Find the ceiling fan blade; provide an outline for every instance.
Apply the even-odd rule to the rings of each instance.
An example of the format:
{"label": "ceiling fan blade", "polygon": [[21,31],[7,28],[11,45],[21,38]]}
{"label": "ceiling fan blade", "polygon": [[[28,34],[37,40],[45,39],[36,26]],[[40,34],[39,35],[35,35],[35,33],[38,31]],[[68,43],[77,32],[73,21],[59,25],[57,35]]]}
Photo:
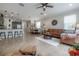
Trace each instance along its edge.
{"label": "ceiling fan blade", "polygon": [[44,3],[39,3],[43,6],[44,6]]}
{"label": "ceiling fan blade", "polygon": [[45,6],[48,7],[53,8],[53,6],[49,5]]}
{"label": "ceiling fan blade", "polygon": [[40,6],[40,3],[36,3],[36,4],[33,5],[35,6]]}
{"label": "ceiling fan blade", "polygon": [[40,8],[44,7],[43,6],[39,6],[38,8],[37,6],[37,9]]}
{"label": "ceiling fan blade", "polygon": [[45,6],[49,3],[41,3],[42,6]]}

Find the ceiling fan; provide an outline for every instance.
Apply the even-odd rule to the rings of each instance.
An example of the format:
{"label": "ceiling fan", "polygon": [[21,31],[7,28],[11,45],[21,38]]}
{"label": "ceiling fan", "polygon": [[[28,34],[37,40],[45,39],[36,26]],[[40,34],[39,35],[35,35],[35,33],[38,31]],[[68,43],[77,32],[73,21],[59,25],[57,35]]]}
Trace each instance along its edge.
{"label": "ceiling fan", "polygon": [[46,11],[47,6],[49,8],[53,8],[54,6],[48,4],[50,3],[40,3],[41,6],[37,7],[37,10],[39,8],[43,8],[43,11]]}

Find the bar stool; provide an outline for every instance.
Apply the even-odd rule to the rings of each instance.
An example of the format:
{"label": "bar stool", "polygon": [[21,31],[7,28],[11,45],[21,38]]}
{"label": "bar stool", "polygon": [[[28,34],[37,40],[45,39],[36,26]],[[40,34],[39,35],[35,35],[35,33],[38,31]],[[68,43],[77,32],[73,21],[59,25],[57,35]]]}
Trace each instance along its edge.
{"label": "bar stool", "polygon": [[0,32],[0,38],[2,39],[6,39],[6,32]]}
{"label": "bar stool", "polygon": [[9,30],[7,38],[13,38],[13,33],[14,32],[10,31]]}
{"label": "bar stool", "polygon": [[24,36],[23,35],[22,31],[19,31],[18,36],[20,37]]}
{"label": "bar stool", "polygon": [[18,31],[14,31],[14,38],[18,37]]}

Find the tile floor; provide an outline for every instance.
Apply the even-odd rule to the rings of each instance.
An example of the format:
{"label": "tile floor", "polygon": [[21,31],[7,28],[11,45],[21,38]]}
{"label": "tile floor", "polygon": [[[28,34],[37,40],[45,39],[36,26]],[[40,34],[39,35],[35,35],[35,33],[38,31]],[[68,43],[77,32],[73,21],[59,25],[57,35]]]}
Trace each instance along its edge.
{"label": "tile floor", "polygon": [[10,55],[11,53],[20,49],[24,49],[25,48],[29,45],[35,46],[35,36],[39,36],[37,35],[32,35],[28,33],[26,35],[26,32],[23,40],[23,37],[19,37],[14,39],[4,39],[2,40],[1,38],[0,43],[0,55]]}
{"label": "tile floor", "polygon": [[41,37],[36,37],[37,41],[37,51],[36,55],[47,56],[69,56],[68,50],[71,46],[64,44],[60,43],[60,39],[56,38],[52,38],[51,40],[47,40]]}
{"label": "tile floor", "polygon": [[[0,55],[9,55],[13,52],[17,50],[25,48],[29,45],[35,46],[36,45],[35,38],[36,37],[41,36],[39,35],[34,35],[27,33],[25,33],[24,38],[24,39],[21,37],[14,39],[5,39],[7,40],[3,39],[5,40],[0,40]],[[67,50],[67,46],[64,45],[64,46],[65,47],[61,47],[65,49],[66,48]],[[62,45],[63,46],[63,43]],[[61,50],[61,52],[62,52],[62,51]]]}

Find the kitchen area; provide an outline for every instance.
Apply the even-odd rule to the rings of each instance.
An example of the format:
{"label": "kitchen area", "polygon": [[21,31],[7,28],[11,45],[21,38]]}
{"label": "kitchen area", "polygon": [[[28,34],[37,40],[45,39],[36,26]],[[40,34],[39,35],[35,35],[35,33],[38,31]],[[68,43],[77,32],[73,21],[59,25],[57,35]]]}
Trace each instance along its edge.
{"label": "kitchen area", "polygon": [[[15,20],[18,18],[13,19],[11,15],[11,17],[3,14],[1,12],[0,15],[0,39],[6,39],[11,38],[22,37],[23,35],[22,20],[17,20],[19,21]],[[7,12],[6,10],[5,12]]]}

